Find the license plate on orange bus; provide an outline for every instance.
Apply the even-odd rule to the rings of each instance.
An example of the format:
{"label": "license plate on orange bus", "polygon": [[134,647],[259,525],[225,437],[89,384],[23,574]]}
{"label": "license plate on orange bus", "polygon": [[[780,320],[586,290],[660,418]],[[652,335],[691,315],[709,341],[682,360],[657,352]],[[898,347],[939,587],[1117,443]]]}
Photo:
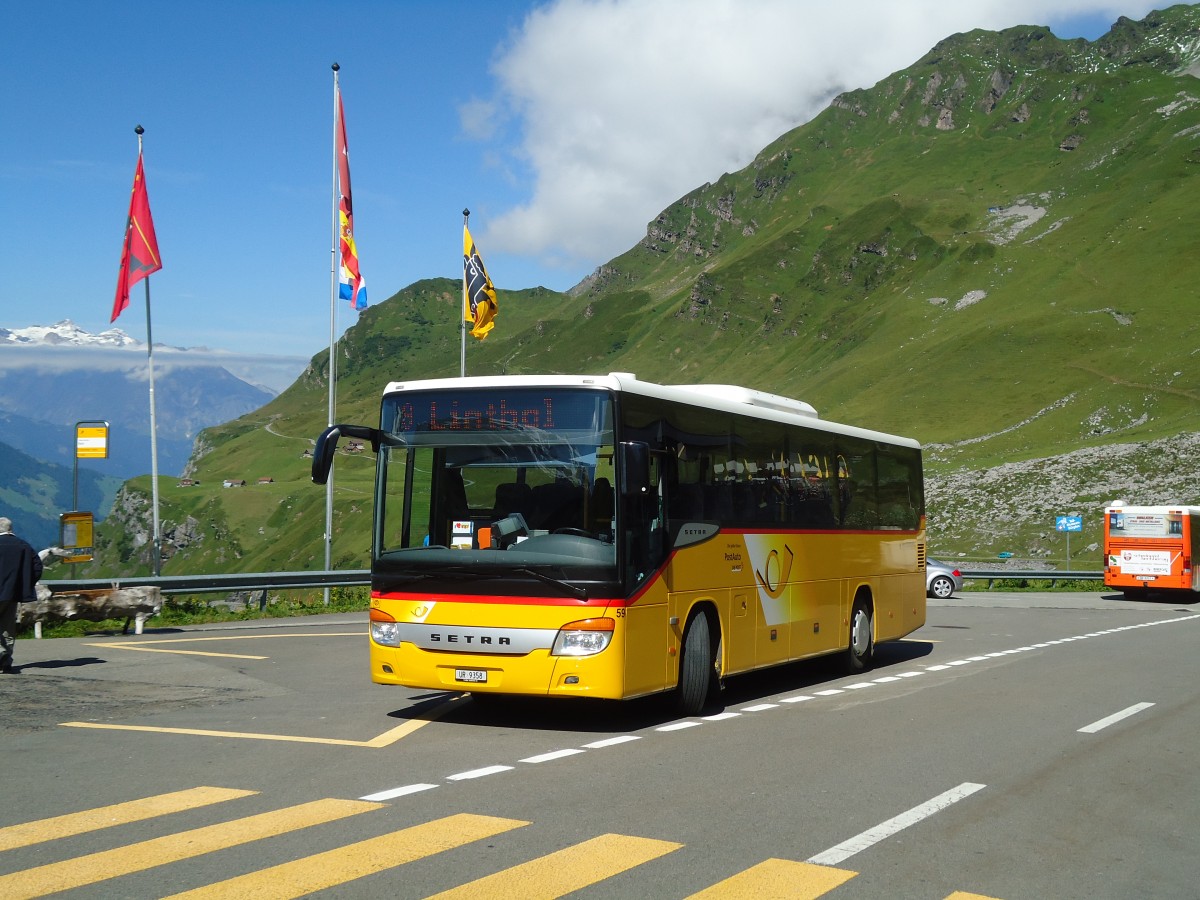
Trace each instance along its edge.
{"label": "license plate on orange bus", "polygon": [[455,669],[455,675],[456,681],[474,683],[487,683],[487,671],[476,669]]}

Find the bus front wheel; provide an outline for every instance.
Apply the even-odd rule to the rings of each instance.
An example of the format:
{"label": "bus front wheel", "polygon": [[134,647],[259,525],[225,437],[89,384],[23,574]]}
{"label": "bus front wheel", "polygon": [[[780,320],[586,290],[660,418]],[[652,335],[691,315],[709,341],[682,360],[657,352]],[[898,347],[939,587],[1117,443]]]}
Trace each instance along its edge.
{"label": "bus front wheel", "polygon": [[847,669],[852,673],[862,672],[871,666],[874,648],[872,615],[869,603],[864,598],[857,598],[854,604],[850,620],[849,647],[846,656]]}
{"label": "bus front wheel", "polygon": [[699,713],[704,707],[714,680],[715,666],[708,616],[699,611],[689,621],[683,639],[678,681],[675,693],[675,708],[680,715],[689,716]]}

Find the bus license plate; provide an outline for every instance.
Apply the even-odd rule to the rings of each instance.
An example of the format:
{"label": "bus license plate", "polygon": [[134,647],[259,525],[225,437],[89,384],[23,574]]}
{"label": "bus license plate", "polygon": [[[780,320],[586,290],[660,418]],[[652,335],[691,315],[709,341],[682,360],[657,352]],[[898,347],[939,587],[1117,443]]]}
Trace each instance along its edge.
{"label": "bus license plate", "polygon": [[478,669],[455,669],[455,675],[456,681],[474,683],[487,683],[487,671]]}
{"label": "bus license plate", "polygon": [[1156,576],[1150,575],[1136,575],[1136,580],[1142,581],[1146,582],[1155,580]]}

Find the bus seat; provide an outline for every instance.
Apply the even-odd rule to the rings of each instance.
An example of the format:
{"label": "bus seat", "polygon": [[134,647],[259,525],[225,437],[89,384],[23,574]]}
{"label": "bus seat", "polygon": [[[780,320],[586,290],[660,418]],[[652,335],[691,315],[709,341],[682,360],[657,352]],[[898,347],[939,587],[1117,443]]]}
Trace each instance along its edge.
{"label": "bus seat", "polygon": [[592,531],[599,533],[610,533],[611,531],[614,508],[614,495],[612,486],[607,478],[601,477],[596,479],[592,492],[590,506]]}
{"label": "bus seat", "polygon": [[583,493],[581,487],[566,481],[558,481],[548,484],[539,485],[533,489],[533,514],[532,527],[551,531],[566,527],[582,527],[582,505]]}
{"label": "bus seat", "polygon": [[531,507],[532,492],[528,484],[511,482],[497,485],[493,513],[493,517],[499,519],[514,513],[519,513],[528,517]]}

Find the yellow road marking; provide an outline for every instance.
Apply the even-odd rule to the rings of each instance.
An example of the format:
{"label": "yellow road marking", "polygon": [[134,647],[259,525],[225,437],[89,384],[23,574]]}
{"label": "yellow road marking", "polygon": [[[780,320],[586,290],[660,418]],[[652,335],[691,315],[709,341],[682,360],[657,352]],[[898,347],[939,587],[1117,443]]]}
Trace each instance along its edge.
{"label": "yellow road marking", "polygon": [[100,644],[88,644],[84,646],[154,653],[162,653],[176,655],[192,655],[210,657],[259,660],[270,659],[266,656],[223,653],[189,650],[171,649],[162,649],[132,645]]}
{"label": "yellow road marking", "polygon": [[447,711],[454,701],[450,701],[431,710],[420,717],[408,720],[366,741],[357,740],[263,733],[255,733],[200,729],[85,722],[71,722],[59,723],[63,727],[212,737],[357,747],[376,749],[387,747],[435,720]]}
{"label": "yellow road marking", "polygon": [[263,660],[270,658],[265,656],[167,648],[160,649],[157,645],[164,644],[243,640],[284,639],[322,637],[364,637],[368,632],[324,632],[283,634],[212,636],[157,639],[152,640],[121,642],[95,642],[84,645],[100,648],[214,657],[240,659]]}
{"label": "yellow road marking", "polygon": [[578,890],[678,849],[684,845],[671,842],[613,834],[606,834],[435,895],[427,900],[550,900]]}
{"label": "yellow road marking", "polygon": [[322,632],[249,635],[204,636],[176,638],[156,638],[151,640],[133,641],[118,643],[95,643],[90,646],[105,646],[122,647],[133,645],[223,641],[246,640],[284,639],[314,637],[359,637],[366,636],[366,630],[356,632]]}
{"label": "yellow road marking", "polygon": [[967,892],[957,891],[947,896],[946,900],[997,900],[987,895],[981,895]]}
{"label": "yellow road marking", "polygon": [[77,813],[63,815],[15,825],[0,829],[0,851],[18,848],[55,839],[77,835],[109,827],[140,821],[175,812],[187,810],[256,794],[254,791],[202,786],[97,808]]}
{"label": "yellow road marking", "polygon": [[530,824],[524,821],[471,814],[456,814],[432,822],[428,822],[223,881],[172,896],[171,900],[201,900],[207,898],[253,897],[257,900],[286,900],[304,896],[444,851]]}
{"label": "yellow road marking", "polygon": [[814,900],[856,876],[857,872],[809,863],[771,858],[690,896],[687,900]]}
{"label": "yellow road marking", "polygon": [[[453,700],[366,741],[331,738],[319,738],[304,736],[198,729],[83,722],[64,722],[61,726],[68,727],[242,739],[363,747],[374,749],[387,747],[439,717],[449,708],[450,704],[466,695],[460,695]],[[147,644],[178,643],[200,641],[257,640],[265,638],[317,637],[328,636],[362,637],[367,632],[346,632],[342,633],[316,633],[265,635],[213,636],[190,638],[173,638],[150,641],[119,643],[94,643],[86,645],[97,647],[244,659],[267,659],[270,657],[214,653],[202,651],[159,649],[142,645]]]}
{"label": "yellow road marking", "polygon": [[45,865],[0,877],[0,895],[7,900],[24,900],[99,882],[232,847],[381,808],[385,804],[333,799],[325,799],[149,840],[114,849]]}

